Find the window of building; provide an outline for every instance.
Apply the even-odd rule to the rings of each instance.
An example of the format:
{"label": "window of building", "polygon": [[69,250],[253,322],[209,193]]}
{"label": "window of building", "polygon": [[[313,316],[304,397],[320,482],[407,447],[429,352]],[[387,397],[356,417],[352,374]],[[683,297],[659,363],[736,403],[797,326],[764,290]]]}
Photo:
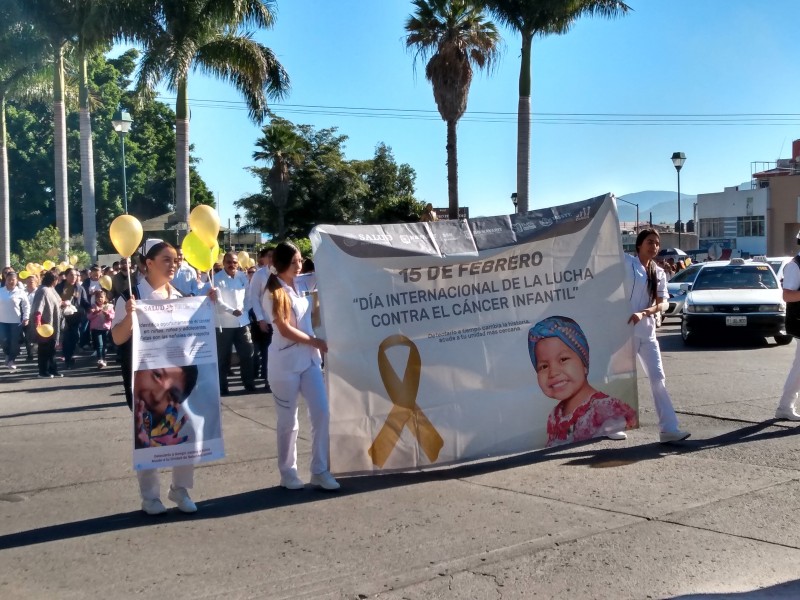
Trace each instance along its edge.
{"label": "window of building", "polygon": [[745,216],[743,217],[737,217],[737,237],[765,237],[765,220],[764,216]]}
{"label": "window of building", "polygon": [[711,238],[724,238],[724,218],[705,218],[698,221],[700,222],[699,229],[700,237]]}

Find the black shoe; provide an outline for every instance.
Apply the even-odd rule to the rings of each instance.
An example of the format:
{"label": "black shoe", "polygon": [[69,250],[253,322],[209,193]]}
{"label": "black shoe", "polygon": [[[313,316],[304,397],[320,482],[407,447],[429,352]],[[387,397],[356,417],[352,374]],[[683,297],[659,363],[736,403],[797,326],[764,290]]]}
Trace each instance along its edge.
{"label": "black shoe", "polygon": [[225,388],[227,389],[221,389],[220,392],[220,396],[229,396],[230,392],[229,393],[229,389]]}
{"label": "black shoe", "polygon": [[264,392],[267,393],[272,393],[272,391],[270,386],[268,383],[265,385]]}
{"label": "black shoe", "polygon": [[245,385],[244,388],[249,392],[255,392],[256,390],[256,386],[252,384],[248,385]]}

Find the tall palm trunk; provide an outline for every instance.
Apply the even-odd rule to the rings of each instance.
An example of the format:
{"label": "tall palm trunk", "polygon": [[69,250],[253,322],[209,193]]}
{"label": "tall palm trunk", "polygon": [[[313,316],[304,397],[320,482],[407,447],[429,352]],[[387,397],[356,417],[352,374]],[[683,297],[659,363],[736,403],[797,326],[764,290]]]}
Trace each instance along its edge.
{"label": "tall palm trunk", "polygon": [[189,166],[189,114],[187,88],[187,80],[178,83],[176,106],[176,185],[175,210],[179,222],[186,223],[188,219],[190,204]]}
{"label": "tall palm trunk", "polygon": [[93,147],[89,104],[88,73],[87,59],[85,49],[81,46],[79,51],[80,69],[80,85],[79,98],[81,173],[82,205],[84,248],[91,258],[95,260],[97,247],[94,168],[93,163]]}
{"label": "tall palm trunk", "polygon": [[519,80],[518,126],[517,153],[517,207],[519,212],[523,213],[529,210],[530,155],[531,137],[530,131],[531,127],[531,72],[532,34],[522,33],[521,66]]}
{"label": "tall palm trunk", "polygon": [[0,241],[0,266],[4,267],[10,265],[10,233],[9,186],[6,133],[5,94],[0,94],[0,219],[2,235]]}
{"label": "tall palm trunk", "polygon": [[56,218],[57,227],[62,240],[61,259],[66,261],[69,254],[69,221],[67,187],[67,167],[66,128],[64,98],[64,73],[63,46],[59,45],[56,49],[54,55],[54,100],[53,107],[54,129],[55,196]]}
{"label": "tall palm trunk", "polygon": [[457,137],[456,129],[457,125],[457,119],[447,119],[447,145],[446,143],[447,161],[448,194],[449,200],[449,219],[458,219],[459,206],[458,185]]}

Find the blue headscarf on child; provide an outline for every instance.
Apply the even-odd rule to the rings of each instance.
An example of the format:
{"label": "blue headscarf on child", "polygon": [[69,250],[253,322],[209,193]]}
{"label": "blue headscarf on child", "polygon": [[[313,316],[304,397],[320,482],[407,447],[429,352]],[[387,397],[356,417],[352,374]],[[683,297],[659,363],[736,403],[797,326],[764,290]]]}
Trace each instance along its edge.
{"label": "blue headscarf on child", "polygon": [[535,345],[539,340],[547,338],[558,338],[578,355],[585,367],[589,369],[589,346],[585,335],[578,323],[571,318],[560,316],[552,316],[541,320],[529,330],[528,339],[528,345],[530,358],[535,371],[537,364],[535,350]]}

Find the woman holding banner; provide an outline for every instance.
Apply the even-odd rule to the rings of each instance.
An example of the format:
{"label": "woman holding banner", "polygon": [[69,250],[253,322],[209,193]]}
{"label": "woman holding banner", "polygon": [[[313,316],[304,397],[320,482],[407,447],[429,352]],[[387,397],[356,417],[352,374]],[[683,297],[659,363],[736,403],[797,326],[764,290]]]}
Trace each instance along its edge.
{"label": "woman holding banner", "polygon": [[633,325],[634,348],[650,381],[660,428],[660,442],[666,443],[684,440],[689,437],[690,433],[680,430],[672,402],[665,385],[665,376],[656,331],[654,315],[661,310],[667,298],[666,276],[663,270],[654,262],[660,248],[660,235],[655,229],[643,229],[636,238],[636,256],[625,254],[626,266],[626,281],[632,313],[627,323]]}
{"label": "woman holding banner", "polygon": [[[133,333],[133,324],[132,315],[136,307],[136,299],[150,300],[176,299],[183,296],[170,283],[177,269],[177,250],[170,244],[160,240],[147,240],[144,245],[144,255],[142,259],[146,266],[146,274],[137,281],[134,292],[127,300],[123,297],[118,298],[111,330],[113,341],[119,347],[129,342]],[[193,487],[194,464],[172,466],[172,482],[168,496],[171,501],[175,502],[180,511],[186,513],[196,512],[197,508],[187,492]],[[149,515],[163,514],[166,510],[160,498],[160,483],[157,469],[142,469],[137,472],[143,511]],[[130,393],[131,362],[123,361],[124,384],[126,388],[126,395]]]}
{"label": "woman holding banner", "polygon": [[266,292],[262,297],[262,306],[265,317],[273,326],[273,337],[268,352],[268,377],[276,406],[277,426],[278,465],[281,476],[280,485],[289,490],[303,489],[304,485],[297,472],[298,396],[302,393],[307,405],[310,418],[312,439],[311,484],[327,490],[338,490],[340,485],[328,470],[329,436],[329,410],[326,390],[321,369],[321,352],[327,352],[327,342],[314,336],[312,324],[310,295],[314,290],[314,275],[301,275],[303,260],[297,246],[283,241],[274,250]]}

